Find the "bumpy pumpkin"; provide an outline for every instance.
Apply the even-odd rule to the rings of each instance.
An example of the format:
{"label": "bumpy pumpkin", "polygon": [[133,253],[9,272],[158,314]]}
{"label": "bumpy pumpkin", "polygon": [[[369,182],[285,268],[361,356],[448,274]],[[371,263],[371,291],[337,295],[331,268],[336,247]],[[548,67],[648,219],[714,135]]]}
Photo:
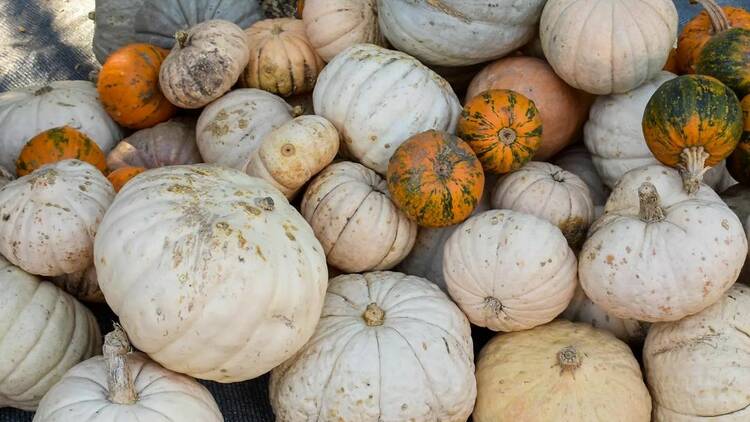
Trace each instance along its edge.
{"label": "bumpy pumpkin", "polygon": [[413,136],[404,142],[396,151],[390,161],[387,174],[388,189],[397,206],[420,225],[427,227],[444,227],[459,223],[467,218],[473,211],[482,196],[485,181],[481,164],[470,147],[460,139],[448,133],[431,130]]}
{"label": "bumpy pumpkin", "polygon": [[47,130],[35,136],[25,145],[16,161],[16,172],[18,176],[24,176],[45,165],[68,159],[75,159],[84,161],[94,166],[102,172],[106,171],[106,159],[103,153],[96,143],[80,131],[67,126]]}
{"label": "bumpy pumpkin", "polygon": [[174,118],[169,121],[158,124],[152,128],[144,129],[134,133],[120,142],[107,156],[107,165],[110,170],[115,170],[124,167],[133,167],[154,168],[167,166],[199,163],[203,161],[196,143],[196,135],[195,131],[196,123],[195,119],[189,118]]}
{"label": "bumpy pumpkin", "polygon": [[741,107],[744,121],[743,130],[741,137],[736,149],[732,153],[727,161],[727,167],[732,177],[741,183],[750,185],[750,95],[744,97],[741,103]]}
{"label": "bumpy pumpkin", "polygon": [[736,96],[730,89],[714,78],[696,75],[684,75],[663,83],[656,91],[647,104],[643,116],[642,127],[647,145],[657,159],[666,165],[680,168],[686,191],[691,194],[696,191],[708,167],[717,165],[733,151],[739,142],[743,125],[741,108]]}
{"label": "bumpy pumpkin", "polygon": [[305,30],[310,43],[325,61],[330,61],[339,53],[356,44],[369,43],[383,46],[387,43],[381,34],[378,23],[377,0],[306,0],[301,15],[305,26]]}
{"label": "bumpy pumpkin", "polygon": [[588,298],[582,288],[579,286],[576,291],[574,296],[567,308],[561,315],[561,317],[573,322],[581,322],[589,324],[594,327],[610,332],[622,341],[636,345],[641,344],[645,338],[650,324],[632,319],[622,319],[609,314]]}
{"label": "bumpy pumpkin", "polygon": [[473,149],[480,161],[485,171],[497,174],[504,174],[518,169],[531,160],[541,143],[543,129],[540,114],[533,102],[521,94],[508,90],[488,90],[468,101],[463,110],[457,125],[457,135]]}
{"label": "bumpy pumpkin", "polygon": [[605,185],[594,164],[592,155],[588,151],[583,145],[578,144],[567,148],[554,157],[553,163],[564,170],[577,176],[587,184],[595,210],[595,216],[599,216],[603,210],[606,200],[609,195],[609,189]]}
{"label": "bumpy pumpkin", "polygon": [[270,399],[278,422],[293,422],[302,420],[401,421],[426,422],[430,421],[465,422],[472,410],[476,394],[472,342],[469,323],[461,312],[436,286],[421,278],[392,272],[376,272],[339,276],[331,281],[320,322],[311,341],[294,357],[273,371],[270,384]]}
{"label": "bumpy pumpkin", "polygon": [[119,192],[125,184],[129,182],[132,178],[145,171],[146,169],[142,167],[122,167],[108,174],[107,178],[113,186],[115,192]]}
{"label": "bumpy pumpkin", "polygon": [[85,302],[101,303],[105,303],[104,297],[98,285],[96,270],[93,264],[86,269],[69,274],[65,274],[60,276],[53,277],[49,280],[60,288],[64,290],[78,299]]}
{"label": "bumpy pumpkin", "polygon": [[732,28],[713,36],[702,48],[696,66],[696,73],[715,77],[732,89],[740,97],[750,94],[750,29]]}
{"label": "bumpy pumpkin", "polygon": [[128,44],[135,43],[135,38],[134,25],[135,15],[144,2],[144,0],[95,0],[95,11],[88,16],[94,20],[94,30],[92,47],[95,55],[98,62],[103,64],[111,53]]}

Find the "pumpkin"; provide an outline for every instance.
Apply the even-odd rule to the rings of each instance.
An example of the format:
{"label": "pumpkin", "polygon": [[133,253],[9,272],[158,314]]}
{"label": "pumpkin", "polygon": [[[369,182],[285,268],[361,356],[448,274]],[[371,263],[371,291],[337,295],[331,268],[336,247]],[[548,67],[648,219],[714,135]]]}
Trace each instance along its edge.
{"label": "pumpkin", "polygon": [[677,51],[674,47],[670,52],[668,56],[667,61],[662,70],[675,74],[681,74],[681,72],[677,56]]}
{"label": "pumpkin", "polygon": [[[750,187],[744,184],[738,184],[729,188],[721,193],[721,198],[738,217],[742,223],[745,230],[746,237],[750,238],[750,209]],[[750,266],[747,258],[737,281],[743,283],[750,285]]]}
{"label": "pumpkin", "polygon": [[690,420],[739,421],[750,419],[750,399],[746,393],[750,388],[750,347],[747,336],[750,330],[750,288],[737,284],[713,305],[699,313],[678,321],[654,324],[647,337],[643,352],[647,380],[654,400],[654,422]]}
{"label": "pumpkin", "polygon": [[617,317],[653,322],[673,321],[698,312],[714,303],[736,281],[747,254],[747,241],[741,222],[716,193],[703,184],[691,195],[683,190],[678,171],[659,165],[654,165],[633,170],[625,174],[608,199],[604,215],[591,226],[589,236],[580,253],[579,274],[581,284],[588,297],[608,313]]}
{"label": "pumpkin", "polygon": [[733,28],[714,35],[702,48],[698,60],[695,65],[696,73],[715,77],[732,89],[740,97],[750,95],[750,29]]}
{"label": "pumpkin", "polygon": [[0,382],[0,407],[8,406],[30,411],[35,410],[41,398],[58,382],[65,372],[79,362],[96,354],[101,344],[99,329],[93,314],[79,302],[52,284],[41,280],[8,263],[4,258],[0,257],[0,300],[3,305],[0,309],[0,319],[3,323],[0,339],[3,347],[0,356],[0,363],[2,378]]}
{"label": "pumpkin", "polygon": [[1,166],[0,167],[0,188],[1,188],[10,182],[10,181],[15,180],[15,175],[7,170]]}
{"label": "pumpkin", "polygon": [[101,150],[106,153],[122,138],[121,129],[108,115],[99,101],[96,89],[92,83],[84,81],[56,81],[44,86],[36,86],[0,93],[0,131],[3,135],[0,141],[0,165],[7,169],[15,169],[15,161],[24,145],[34,136],[48,129],[64,126],[69,126],[80,131],[97,143]]}
{"label": "pumpkin", "polygon": [[114,195],[111,185],[98,169],[87,163],[77,160],[64,160],[41,168],[30,174],[14,180],[0,189],[0,253],[11,262],[29,273],[46,276],[56,276],[86,269],[92,262],[94,238],[98,226]]}
{"label": "pumpkin", "polygon": [[94,28],[93,41],[92,45],[94,54],[99,63],[104,63],[110,54],[124,46],[135,42],[134,22],[136,13],[145,0],[95,0],[95,11],[88,16],[94,20]]}
{"label": "pumpkin", "polygon": [[195,25],[188,30],[177,33],[176,37],[178,41],[172,50],[162,63],[159,78],[159,83],[165,97],[173,104],[179,107],[191,109],[200,108],[222,96],[237,82],[242,71],[248,63],[249,55],[244,33],[241,28],[231,22],[219,20],[212,20]]}
{"label": "pumpkin", "polygon": [[425,63],[447,66],[461,66],[484,62],[501,57],[521,47],[532,39],[536,31],[542,9],[544,5],[544,0],[529,0],[521,2],[506,0],[492,3],[470,2],[459,0],[421,0],[415,1],[393,0],[378,0],[378,8],[380,28],[390,43],[398,49],[412,55]]}
{"label": "pumpkin", "polygon": [[531,162],[522,168],[501,178],[493,190],[490,201],[494,209],[507,209],[537,216],[550,222],[558,227],[572,248],[578,249],[585,239],[588,228],[594,220],[595,211],[589,188],[579,177],[552,164],[540,162]]}
{"label": "pumpkin", "polygon": [[582,288],[577,288],[574,296],[567,308],[561,315],[562,318],[574,322],[581,322],[589,324],[594,327],[610,332],[622,341],[636,345],[643,343],[650,324],[632,319],[623,319],[610,315],[588,298]]}
{"label": "pumpkin", "polygon": [[272,372],[269,391],[271,403],[278,422],[287,422],[305,420],[426,421],[465,422],[472,411],[476,394],[472,342],[469,323],[459,309],[435,285],[421,278],[392,272],[375,272],[362,274],[343,275],[331,280],[320,323],[309,343],[294,357]]}
{"label": "pumpkin", "polygon": [[302,20],[291,18],[280,18],[259,21],[246,30],[247,42],[249,49],[249,61],[240,79],[243,86],[251,88],[259,88],[285,97],[309,92],[313,90],[318,74],[322,70],[324,63],[309,43],[305,34],[305,28]]}
{"label": "pumpkin", "polygon": [[696,75],[684,75],[665,82],[656,91],[648,102],[643,115],[642,127],[646,143],[653,154],[662,164],[680,168],[685,188],[689,193],[695,192],[707,168],[718,164],[728,156],[736,147],[742,133],[742,111],[736,96],[731,90],[714,78]]}
{"label": "pumpkin", "polygon": [[449,293],[473,324],[496,331],[515,331],[528,329],[549,322],[565,310],[573,296],[577,284],[576,269],[576,258],[559,229],[550,223],[532,215],[509,210],[490,210],[474,216],[462,224],[451,236],[444,247],[443,272]]}
{"label": "pumpkin", "polygon": [[426,227],[444,227],[462,222],[472,213],[482,196],[485,181],[481,164],[472,150],[467,144],[457,137],[448,133],[431,130],[413,136],[405,141],[395,152],[389,163],[387,175],[388,190],[397,206],[420,225]]}
{"label": "pumpkin", "polygon": [[533,102],[524,96],[509,90],[490,90],[482,93],[468,101],[462,112],[456,128],[457,135],[473,149],[482,164],[483,169],[487,172],[502,174],[517,170],[529,161],[540,146],[543,130],[540,114]]}
{"label": "pumpkin", "polygon": [[314,108],[316,113],[332,122],[338,129],[344,142],[344,149],[361,163],[381,174],[386,174],[389,159],[399,145],[412,135],[431,129],[454,132],[461,109],[458,99],[447,82],[415,59],[405,54],[368,44],[360,44],[349,48],[337,56],[321,72],[313,93]]}
{"label": "pumpkin", "polygon": [[408,254],[414,243],[417,232],[417,225],[398,209],[388,196],[386,183],[377,173],[359,164],[345,161],[330,165],[311,182],[304,195],[301,206],[301,213],[311,226],[317,237],[321,242],[329,264],[345,272],[351,273],[392,268]]}
{"label": "pumpkin", "polygon": [[141,167],[122,167],[116,170],[115,170],[108,175],[107,178],[113,186],[115,192],[119,192],[125,184],[129,182],[132,178],[148,169]]}
{"label": "pumpkin", "polygon": [[523,95],[532,101],[539,111],[544,131],[541,144],[533,158],[540,160],[547,160],[575,140],[576,136],[586,119],[590,103],[588,96],[572,88],[556,75],[551,67],[543,60],[530,57],[508,57],[489,64],[474,78],[467,89],[466,102],[488,89],[507,89]]}
{"label": "pumpkin", "polygon": [[105,215],[95,238],[94,253],[98,281],[106,300],[128,333],[134,346],[168,369],[198,378],[223,382],[234,382],[254,378],[272,369],[297,352],[311,336],[319,319],[327,283],[325,255],[311,228],[280,192],[266,182],[233,169],[198,164],[157,168],[143,173],[124,186]]}
{"label": "pumpkin", "polygon": [[87,162],[102,172],[106,172],[106,159],[103,153],[96,143],[83,133],[68,126],[64,126],[47,130],[31,138],[22,149],[16,162],[16,172],[18,176],[24,176],[45,165],[68,159],[75,159]]}
{"label": "pumpkin", "polygon": [[386,42],[380,32],[377,10],[377,0],[306,0],[301,14],[307,37],[311,45],[320,57],[327,62],[331,61],[337,54],[356,44],[368,43],[384,46]]}
{"label": "pumpkin", "polygon": [[593,1],[580,2],[576,0],[550,0],[545,4],[540,23],[540,36],[545,56],[557,74],[571,86],[593,94],[602,95],[627,92],[639,86],[661,72],[677,39],[678,13],[672,0],[647,0],[635,2],[630,0],[615,0],[604,3]]}
{"label": "pumpkin", "polygon": [[599,216],[603,211],[603,207],[609,194],[609,189],[605,185],[594,164],[593,157],[584,146],[577,144],[565,149],[554,157],[553,163],[564,170],[578,176],[588,187],[595,210],[595,216]]}
{"label": "pumpkin", "polygon": [[107,167],[112,170],[124,167],[133,167],[154,168],[167,166],[199,163],[203,161],[196,143],[196,135],[195,131],[196,121],[191,118],[175,118],[147,129],[143,129],[134,133],[120,142],[107,156]]}
{"label": "pumpkin", "polygon": [[96,270],[93,264],[86,269],[80,271],[51,278],[50,281],[60,288],[82,301],[94,303],[105,303],[104,297],[98,285]]}
{"label": "pumpkin", "polygon": [[287,122],[264,137],[260,146],[253,153],[245,169],[247,174],[262,178],[278,189],[288,198],[292,198],[301,187],[334,160],[339,147],[339,135],[332,123],[319,116],[300,116]]}
{"label": "pumpkin", "polygon": [[728,158],[727,165],[730,175],[741,183],[750,185],[750,95],[746,95],[741,102],[741,107],[743,115],[743,132],[737,147]]}
{"label": "pumpkin", "polygon": [[81,363],[70,369],[42,400],[34,418],[34,422],[114,421],[162,420],[166,421],[195,420],[210,422],[223,422],[223,418],[216,403],[208,390],[190,377],[172,372],[159,366],[141,353],[132,351],[126,333],[116,324],[114,330],[106,335],[102,349],[103,355],[94,357]]}
{"label": "pumpkin", "polygon": [[202,111],[196,126],[196,137],[197,145],[204,160],[209,163],[240,169],[244,169],[253,152],[259,148],[265,136],[294,117],[292,108],[278,96],[258,89],[237,89],[211,104]]}
{"label": "pumpkin", "polygon": [[118,50],[111,54],[100,70],[97,82],[97,89],[105,109],[114,120],[123,126],[134,129],[148,128],[167,120],[175,114],[177,110],[164,96],[159,85],[159,73],[161,65],[169,51],[147,44],[132,44]]}
{"label": "pumpkin", "polygon": [[535,421],[595,422],[605,420],[628,422],[650,422],[651,398],[642,377],[639,365],[628,346],[608,333],[583,324],[558,321],[532,330],[495,336],[480,352],[477,364],[477,401],[473,417],[474,422],[492,422],[502,420]]}

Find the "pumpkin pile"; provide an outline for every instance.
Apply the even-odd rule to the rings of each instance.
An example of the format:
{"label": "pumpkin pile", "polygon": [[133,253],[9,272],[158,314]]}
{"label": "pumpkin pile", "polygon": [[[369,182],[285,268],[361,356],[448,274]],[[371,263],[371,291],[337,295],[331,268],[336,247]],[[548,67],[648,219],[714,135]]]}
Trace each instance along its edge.
{"label": "pumpkin pile", "polygon": [[[270,374],[269,397],[277,421],[565,421],[749,421],[750,294],[747,261],[750,226],[750,12],[698,0],[704,10],[678,35],[678,14],[671,0],[472,2],[457,0],[308,0],[297,4],[295,16],[262,19],[259,1],[131,0],[97,3],[93,49],[102,66],[96,81],[57,81],[0,94],[0,398],[0,406],[35,411],[36,422],[181,420],[224,421],[219,405],[199,380],[234,383]],[[84,302],[106,304],[119,321],[101,330]]]}

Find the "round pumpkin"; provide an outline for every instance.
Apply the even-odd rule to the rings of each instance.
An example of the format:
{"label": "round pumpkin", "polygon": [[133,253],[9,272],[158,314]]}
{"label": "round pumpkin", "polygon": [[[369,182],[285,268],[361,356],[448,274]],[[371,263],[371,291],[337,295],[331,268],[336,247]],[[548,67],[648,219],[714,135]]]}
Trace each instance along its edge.
{"label": "round pumpkin", "polygon": [[750,185],[750,94],[741,100],[741,106],[743,117],[743,131],[739,142],[736,148],[727,160],[727,168],[732,177],[743,184]]}
{"label": "round pumpkin", "polygon": [[122,140],[107,156],[107,166],[111,171],[124,167],[142,167],[147,169],[167,166],[199,163],[203,161],[196,143],[196,120],[191,118],[175,118],[147,129],[143,129]]}
{"label": "round pumpkin", "polygon": [[118,50],[111,54],[100,70],[97,82],[97,88],[101,101],[109,115],[117,122],[123,126],[134,129],[148,128],[167,120],[175,114],[177,110],[164,96],[159,85],[159,72],[162,63],[169,51],[147,44],[132,44]]}
{"label": "round pumpkin", "polygon": [[94,21],[94,29],[92,46],[94,54],[98,62],[103,64],[112,53],[124,46],[135,42],[134,22],[135,15],[145,0],[95,0],[95,11],[88,16]]}
{"label": "round pumpkin", "polygon": [[553,163],[564,170],[578,176],[588,187],[595,210],[595,216],[599,216],[603,211],[603,207],[609,194],[609,189],[605,185],[594,164],[593,157],[583,145],[577,144],[567,148],[554,157]]}
{"label": "round pumpkin", "polygon": [[448,133],[431,130],[410,137],[396,150],[388,165],[387,178],[388,190],[397,206],[420,225],[426,227],[444,227],[462,222],[472,213],[482,196],[485,181],[481,164],[472,150],[467,144],[457,137]]}
{"label": "round pumpkin", "polygon": [[143,172],[148,169],[141,167],[122,167],[108,174],[107,178],[113,186],[115,192],[119,192],[125,184],[129,182],[132,178]]}
{"label": "round pumpkin", "polygon": [[83,302],[100,303],[105,303],[104,297],[99,287],[97,279],[96,270],[93,263],[87,269],[80,271],[50,278],[50,281],[60,288]]}
{"label": "round pumpkin", "polygon": [[696,73],[715,77],[734,91],[740,98],[750,94],[750,29],[732,28],[715,35],[702,47],[698,60],[695,65]]}
{"label": "round pumpkin", "polygon": [[644,340],[651,324],[631,319],[622,319],[609,314],[588,298],[582,288],[578,286],[574,296],[567,308],[561,315],[562,318],[574,322],[580,322],[589,324],[594,327],[610,332],[622,341],[635,345],[640,345]]}
{"label": "round pumpkin", "polygon": [[472,341],[469,323],[459,309],[435,285],[421,278],[392,272],[376,272],[361,274],[343,275],[331,280],[320,323],[309,343],[293,358],[287,361],[272,372],[269,390],[271,402],[277,421],[324,420],[403,421],[426,422],[430,421],[465,422],[472,411],[476,394]]}
{"label": "round pumpkin", "polygon": [[456,129],[457,135],[469,145],[478,157],[484,170],[496,174],[502,174],[517,170],[530,161],[541,143],[543,129],[540,114],[533,102],[521,94],[508,90],[490,90],[482,93],[468,101],[461,114]]}
{"label": "round pumpkin", "polygon": [[649,422],[651,414],[651,398],[642,377],[639,365],[628,346],[610,334],[583,324],[557,321],[550,324],[525,331],[495,336],[480,352],[477,364],[477,401],[473,416],[474,422],[517,421],[559,421],[598,422],[604,420],[627,422]]}
{"label": "round pumpkin", "polygon": [[733,92],[719,81],[711,77],[696,75],[684,75],[665,82],[656,91],[648,102],[643,115],[642,127],[646,143],[656,159],[668,166],[680,168],[685,188],[689,194],[695,192],[708,167],[717,165],[735,149],[740,139],[743,124],[740,104]]}
{"label": "round pumpkin", "polygon": [[602,95],[627,92],[639,86],[661,72],[677,39],[678,15],[673,0],[646,0],[642,1],[620,0],[607,1],[549,0],[545,5],[540,24],[540,36],[545,56],[557,74],[571,86],[593,94]]}
{"label": "round pumpkin", "polygon": [[21,151],[16,162],[16,172],[18,176],[24,176],[45,165],[68,159],[75,159],[84,161],[94,166],[102,172],[107,172],[106,159],[103,153],[96,143],[83,133],[68,126],[64,126],[47,130],[31,138]]}

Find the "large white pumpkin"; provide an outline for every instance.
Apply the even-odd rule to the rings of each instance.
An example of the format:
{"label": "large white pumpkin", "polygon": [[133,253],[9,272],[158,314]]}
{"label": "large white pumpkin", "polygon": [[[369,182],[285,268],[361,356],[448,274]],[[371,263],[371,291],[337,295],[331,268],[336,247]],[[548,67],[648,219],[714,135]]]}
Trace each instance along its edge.
{"label": "large white pumpkin", "polygon": [[66,160],[47,165],[25,176],[10,182],[0,189],[0,253],[12,263],[33,274],[48,276],[57,276],[85,270],[92,265],[94,237],[99,224],[115,195],[112,185],[99,170],[90,164],[77,160]]}
{"label": "large white pumpkin", "polygon": [[637,344],[641,343],[645,338],[650,324],[632,319],[623,319],[610,315],[586,296],[580,285],[576,290],[575,294],[568,307],[561,315],[561,317],[570,321],[588,323],[594,327],[608,331],[621,340],[628,343]]}
{"label": "large white pumpkin", "polygon": [[107,302],[116,314],[136,347],[167,368],[199,378],[227,382],[246,380],[263,374],[293,355],[310,337],[320,316],[327,280],[327,270],[323,250],[309,226],[280,192],[266,182],[233,169],[203,165],[185,165],[150,170],[131,180],[119,193],[103,220],[95,241],[95,262],[99,284]]}
{"label": "large white pumpkin", "polygon": [[359,44],[347,49],[330,62],[320,74],[313,95],[315,113],[329,119],[340,132],[346,150],[361,163],[381,174],[386,174],[388,161],[398,146],[411,136],[430,129],[434,129],[453,133],[461,110],[459,101],[449,84],[441,77],[408,55],[369,44]]}
{"label": "large white pumpkin", "polygon": [[87,81],[55,81],[43,86],[33,86],[0,93],[0,157],[0,165],[15,172],[15,161],[24,145],[33,137],[46,130],[66,125],[78,129],[94,141],[106,154],[123,136],[120,128],[109,116],[99,101],[98,93],[94,84]]}
{"label": "large white pumpkin", "polygon": [[545,0],[504,0],[489,2],[458,0],[378,0],[379,21],[381,30],[388,40],[398,49],[412,55],[428,64],[448,66],[462,66],[484,62],[501,57],[525,45],[535,34]]}
{"label": "large white pumpkin", "polygon": [[461,312],[438,287],[424,279],[393,272],[376,272],[361,274],[343,275],[331,280],[321,320],[312,339],[297,355],[274,370],[271,377],[270,398],[278,422],[290,422],[320,420],[361,421],[466,422],[473,408],[476,395],[472,341],[469,323]]}
{"label": "large white pumpkin", "polygon": [[305,0],[302,18],[307,36],[310,43],[323,60],[330,61],[340,52],[356,44],[367,43],[385,45],[385,41],[380,32],[378,23],[377,0]]}

